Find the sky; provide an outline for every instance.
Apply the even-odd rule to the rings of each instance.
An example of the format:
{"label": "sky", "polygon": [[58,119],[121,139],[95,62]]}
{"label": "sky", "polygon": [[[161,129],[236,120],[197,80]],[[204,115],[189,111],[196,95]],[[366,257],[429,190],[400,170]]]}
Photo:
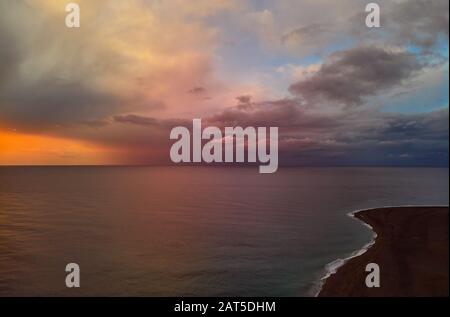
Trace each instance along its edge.
{"label": "sky", "polygon": [[81,28],[65,27],[65,5],[70,1],[56,0],[2,0],[0,4],[0,165],[164,164],[169,163],[170,129],[179,125],[192,126],[192,119],[201,118],[204,125],[224,126],[279,126],[279,165],[323,166],[448,166],[449,126],[448,99],[449,70],[448,60],[449,0],[377,0],[381,10],[381,28],[368,28],[365,24],[367,1],[357,0],[328,1],[320,0],[166,0],[78,0],[81,11]]}

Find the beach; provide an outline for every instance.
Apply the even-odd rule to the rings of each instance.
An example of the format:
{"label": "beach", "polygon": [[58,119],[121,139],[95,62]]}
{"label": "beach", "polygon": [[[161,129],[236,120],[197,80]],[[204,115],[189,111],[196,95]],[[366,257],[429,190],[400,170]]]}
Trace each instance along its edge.
{"label": "beach", "polygon": [[[448,207],[389,207],[360,211],[353,215],[371,227],[376,234],[375,243],[365,252],[358,256],[351,258],[333,274],[327,278],[318,295],[323,297],[344,296],[364,297],[443,296],[449,296],[449,216]],[[366,276],[370,273],[365,271],[366,265],[373,262],[380,266],[380,287],[368,288],[365,283]]]}

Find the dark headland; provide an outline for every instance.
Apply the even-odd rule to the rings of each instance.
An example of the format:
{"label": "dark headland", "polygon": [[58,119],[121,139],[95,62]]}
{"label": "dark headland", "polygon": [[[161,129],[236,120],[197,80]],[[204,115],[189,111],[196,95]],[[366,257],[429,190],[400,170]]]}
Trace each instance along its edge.
{"label": "dark headland", "polygon": [[[350,259],[326,280],[318,296],[353,296],[362,297],[395,296],[449,296],[449,207],[394,207],[367,210],[355,213],[355,217],[370,225],[377,234],[375,242],[366,252],[359,256]],[[378,263],[380,270],[380,288],[366,288],[365,280],[368,273],[365,269],[368,263]]]}

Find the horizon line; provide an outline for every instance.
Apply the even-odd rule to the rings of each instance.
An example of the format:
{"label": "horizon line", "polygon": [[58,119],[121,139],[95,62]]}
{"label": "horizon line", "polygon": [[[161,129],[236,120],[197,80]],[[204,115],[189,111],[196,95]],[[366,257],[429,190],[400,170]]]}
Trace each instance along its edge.
{"label": "horizon line", "polygon": [[[5,167],[197,167],[234,168],[253,168],[257,165],[249,165],[251,164],[236,166],[229,164],[208,164],[200,163],[198,164],[192,163],[190,164],[0,164],[0,168]],[[290,164],[284,165],[282,164],[278,167],[287,168],[338,168],[336,167],[344,168],[355,167],[378,168],[382,167],[403,168],[449,168],[449,165],[394,165],[396,164],[388,165],[366,165],[362,164],[348,165],[343,164],[341,165],[300,165]]]}

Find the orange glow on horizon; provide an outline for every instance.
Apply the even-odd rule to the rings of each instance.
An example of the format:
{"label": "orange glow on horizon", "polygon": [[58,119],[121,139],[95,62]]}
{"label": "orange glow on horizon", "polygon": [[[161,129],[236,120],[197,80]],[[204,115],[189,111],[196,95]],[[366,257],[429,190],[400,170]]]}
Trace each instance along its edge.
{"label": "orange glow on horizon", "polygon": [[0,165],[96,165],[111,164],[111,150],[94,144],[77,140],[49,136],[29,134],[11,131],[0,130]]}

